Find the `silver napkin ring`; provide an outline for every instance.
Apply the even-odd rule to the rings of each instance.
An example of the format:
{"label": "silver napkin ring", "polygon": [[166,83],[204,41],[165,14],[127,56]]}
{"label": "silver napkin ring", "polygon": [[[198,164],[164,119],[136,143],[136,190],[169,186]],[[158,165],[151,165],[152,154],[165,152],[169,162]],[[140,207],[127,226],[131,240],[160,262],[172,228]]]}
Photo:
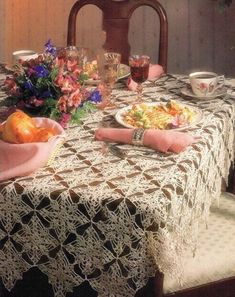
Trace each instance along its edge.
{"label": "silver napkin ring", "polygon": [[138,146],[143,146],[144,136],[146,130],[145,129],[141,129],[141,128],[139,129],[134,129],[134,131],[132,137],[132,144]]}

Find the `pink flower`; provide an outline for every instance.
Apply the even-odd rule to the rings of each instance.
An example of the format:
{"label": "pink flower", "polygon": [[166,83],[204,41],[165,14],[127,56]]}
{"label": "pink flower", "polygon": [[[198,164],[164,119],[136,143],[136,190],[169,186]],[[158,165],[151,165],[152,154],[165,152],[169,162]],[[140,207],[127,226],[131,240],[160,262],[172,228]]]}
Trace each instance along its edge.
{"label": "pink flower", "polygon": [[60,87],[63,83],[64,78],[62,73],[59,73],[55,79],[54,81],[55,85],[59,86]]}
{"label": "pink flower", "polygon": [[14,79],[7,77],[5,81],[4,82],[5,87],[6,91],[10,91],[11,89],[16,88],[16,81],[15,83]]}
{"label": "pink flower", "polygon": [[64,128],[67,128],[69,122],[71,118],[71,114],[66,113],[62,113],[62,114],[59,120],[60,125]]}
{"label": "pink flower", "polygon": [[66,76],[65,76],[60,73],[56,78],[55,80],[55,84],[61,89],[62,93],[67,94],[73,92],[79,88],[80,88],[80,84],[78,84],[74,78],[67,74]]}
{"label": "pink flower", "polygon": [[81,72],[81,70],[77,68],[74,70],[73,71],[71,74],[71,75],[73,78],[73,79],[77,80]]}
{"label": "pink flower", "polygon": [[78,87],[79,89],[79,85],[69,76],[67,76],[66,78],[65,76],[63,83],[61,87],[61,91],[66,94],[70,93],[77,89]]}
{"label": "pink flower", "polygon": [[65,63],[64,59],[60,59],[57,57],[56,56],[55,62],[54,62],[56,67],[62,68],[63,70]]}
{"label": "pink flower", "polygon": [[70,78],[68,77],[69,78],[64,78],[63,83],[61,86],[61,91],[65,94],[67,94],[73,91],[73,88],[72,83]]}
{"label": "pink flower", "polygon": [[37,97],[33,96],[29,98],[28,103],[36,107],[42,106],[44,102],[44,100],[40,98],[35,98]]}
{"label": "pink flower", "polygon": [[61,97],[60,97],[57,104],[58,109],[62,112],[67,113],[67,107],[68,97],[69,96],[65,95]]}
{"label": "pink flower", "polygon": [[201,90],[207,89],[207,87],[208,87],[206,83],[201,83],[200,82],[199,87]]}
{"label": "pink flower", "polygon": [[27,72],[28,75],[30,76],[36,72],[33,68],[29,68]]}
{"label": "pink flower", "polygon": [[69,107],[73,107],[77,108],[81,103],[82,101],[83,95],[80,91],[80,89],[78,89],[70,95],[68,99],[68,105]]}
{"label": "pink flower", "polygon": [[4,80],[5,89],[6,91],[9,95],[18,97],[21,94],[19,89],[15,81],[14,80],[14,79],[7,77],[5,81]]}
{"label": "pink flower", "polygon": [[68,60],[67,63],[67,69],[72,72],[77,69],[78,69],[77,65],[77,61],[73,60],[75,61],[71,60]]}

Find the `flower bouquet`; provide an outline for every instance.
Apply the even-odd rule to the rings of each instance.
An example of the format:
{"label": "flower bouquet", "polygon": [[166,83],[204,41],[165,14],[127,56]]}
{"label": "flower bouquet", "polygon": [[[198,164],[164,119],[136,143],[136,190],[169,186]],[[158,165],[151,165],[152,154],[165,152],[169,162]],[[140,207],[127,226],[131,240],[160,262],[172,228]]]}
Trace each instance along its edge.
{"label": "flower bouquet", "polygon": [[27,61],[21,61],[13,66],[13,72],[12,76],[6,78],[5,83],[5,88],[10,100],[10,105],[35,115],[45,116],[53,119],[57,121],[64,127],[69,123],[80,123],[81,119],[85,117],[88,113],[97,110],[97,105],[101,100],[101,93],[99,88],[89,92],[84,85],[84,81],[88,76],[79,68],[77,59],[70,60],[65,56],[58,55],[56,48],[51,44],[50,39],[45,45],[45,51],[35,59]]}

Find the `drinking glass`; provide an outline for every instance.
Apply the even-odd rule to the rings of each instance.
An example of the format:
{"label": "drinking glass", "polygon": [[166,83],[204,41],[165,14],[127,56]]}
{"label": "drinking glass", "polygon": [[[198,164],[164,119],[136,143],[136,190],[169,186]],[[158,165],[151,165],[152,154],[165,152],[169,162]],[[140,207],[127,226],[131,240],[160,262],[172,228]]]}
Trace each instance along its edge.
{"label": "drinking glass", "polygon": [[137,83],[137,102],[141,102],[142,100],[142,92],[143,88],[142,83],[147,80],[149,71],[150,57],[146,55],[133,55],[129,57],[129,63],[131,75],[132,80]]}
{"label": "drinking glass", "polygon": [[60,60],[66,60],[66,48],[61,46],[57,46],[56,49],[56,57]]}
{"label": "drinking glass", "polygon": [[97,59],[98,73],[100,77],[103,88],[102,94],[103,98],[103,107],[108,107],[106,106],[115,107],[117,106],[110,100],[112,89],[118,77],[118,71],[121,59],[121,55],[119,53],[113,52],[106,52],[97,55]]}
{"label": "drinking glass", "polygon": [[96,59],[95,56],[94,52],[89,48],[85,47],[78,47],[78,63],[79,67],[83,70],[86,69],[86,65],[90,63],[94,60]]}
{"label": "drinking glass", "polygon": [[65,48],[66,53],[66,57],[67,61],[69,61],[73,63],[78,63],[78,59],[79,53],[78,48],[75,46],[69,46]]}

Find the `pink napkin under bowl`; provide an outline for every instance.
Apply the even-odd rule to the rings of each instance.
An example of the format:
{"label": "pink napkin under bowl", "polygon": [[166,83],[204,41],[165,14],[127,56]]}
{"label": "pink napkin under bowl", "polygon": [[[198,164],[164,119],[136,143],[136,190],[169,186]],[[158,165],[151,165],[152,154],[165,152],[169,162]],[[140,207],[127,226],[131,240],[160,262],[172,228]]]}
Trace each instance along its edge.
{"label": "pink napkin under bowl", "polygon": [[48,128],[52,129],[56,134],[46,142],[25,143],[21,144],[11,144],[0,140],[0,181],[6,180],[11,178],[24,176],[28,175],[32,173],[41,167],[51,164],[54,158],[60,147],[65,140],[65,133],[62,127],[58,123],[53,120],[46,118],[34,118],[36,123],[38,127]]}
{"label": "pink napkin under bowl", "polygon": [[[162,66],[158,64],[150,64],[148,78],[148,80],[155,79],[159,78],[163,73],[164,75],[164,71]],[[135,91],[137,87],[137,83],[135,82],[130,78],[127,81],[127,86],[129,90]]]}
{"label": "pink napkin under bowl", "polygon": [[[190,145],[198,140],[198,138],[186,133],[178,131],[168,130],[147,129],[144,134],[143,145],[151,148],[157,151],[164,152],[164,153],[169,152],[179,153],[183,151]],[[98,140],[108,142],[115,142],[119,143],[132,144],[132,136],[134,132],[134,129],[112,128],[100,128],[95,131],[95,138]]]}

